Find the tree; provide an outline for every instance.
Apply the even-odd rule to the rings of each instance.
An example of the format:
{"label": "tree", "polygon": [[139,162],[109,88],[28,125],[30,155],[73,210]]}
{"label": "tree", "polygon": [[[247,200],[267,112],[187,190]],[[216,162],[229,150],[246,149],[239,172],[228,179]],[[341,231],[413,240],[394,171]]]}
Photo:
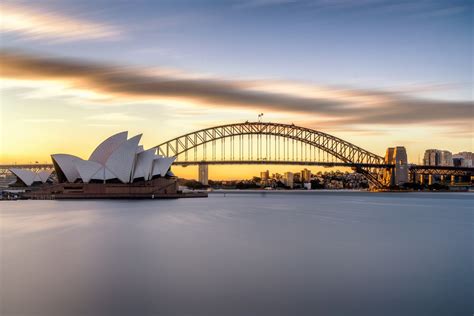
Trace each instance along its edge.
{"label": "tree", "polygon": [[314,179],[310,181],[311,185],[311,189],[324,189],[324,184],[320,183],[319,179]]}

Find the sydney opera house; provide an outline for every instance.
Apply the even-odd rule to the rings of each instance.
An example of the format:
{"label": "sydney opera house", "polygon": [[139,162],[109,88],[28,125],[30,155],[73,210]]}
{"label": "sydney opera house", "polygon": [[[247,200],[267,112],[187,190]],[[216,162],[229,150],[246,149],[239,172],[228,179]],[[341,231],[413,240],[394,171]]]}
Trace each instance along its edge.
{"label": "sydney opera house", "polygon": [[68,154],[55,154],[51,156],[57,181],[51,183],[51,172],[45,171],[39,173],[18,169],[11,170],[23,184],[30,186],[36,183],[45,183],[31,190],[26,196],[31,198],[144,198],[175,197],[178,193],[177,181],[170,169],[175,158],[158,155],[156,146],[146,150],[139,144],[142,134],[128,138],[128,132],[121,132],[110,137],[98,145],[87,160]]}
{"label": "sydney opera house", "polygon": [[88,160],[84,160],[78,157],[67,154],[55,154],[51,156],[59,183],[67,182],[72,183],[79,181],[85,183],[131,183],[139,181],[146,181],[158,176],[173,176],[170,172],[170,167],[175,158],[165,157],[156,154],[156,147],[145,150],[139,144],[142,135],[137,135],[127,140],[128,132],[121,132],[110,137],[104,141],[93,151]]}

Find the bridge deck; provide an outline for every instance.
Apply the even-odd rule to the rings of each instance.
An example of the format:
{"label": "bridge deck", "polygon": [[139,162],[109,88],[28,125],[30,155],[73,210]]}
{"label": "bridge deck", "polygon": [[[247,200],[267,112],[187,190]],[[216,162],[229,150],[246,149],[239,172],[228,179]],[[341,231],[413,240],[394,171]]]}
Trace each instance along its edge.
{"label": "bridge deck", "polygon": [[274,165],[301,165],[314,166],[337,167],[354,167],[377,168],[391,168],[395,166],[392,164],[381,164],[359,163],[330,162],[299,161],[283,161],[261,160],[241,160],[227,160],[225,161],[175,161],[172,165],[186,166],[197,165],[201,164],[216,165],[241,165],[245,164]]}

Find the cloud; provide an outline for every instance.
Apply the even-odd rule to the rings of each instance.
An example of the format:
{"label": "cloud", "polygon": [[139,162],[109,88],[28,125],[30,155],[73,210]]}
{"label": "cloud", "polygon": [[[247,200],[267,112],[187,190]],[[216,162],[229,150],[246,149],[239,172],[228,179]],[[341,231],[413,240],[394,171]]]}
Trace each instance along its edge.
{"label": "cloud", "polygon": [[306,115],[309,119],[323,121],[335,127],[354,124],[391,124],[395,125],[444,123],[453,126],[471,126],[465,122],[472,122],[474,118],[473,101],[457,101],[435,100],[417,98],[403,92],[318,86],[298,83],[267,80],[231,80],[227,79],[179,75],[164,71],[151,72],[143,69],[95,63],[83,60],[59,59],[23,54],[12,51],[2,51],[1,56],[1,77],[18,83],[24,80],[29,83],[36,81],[43,82],[57,82],[80,91],[90,91],[95,95],[102,95],[104,99],[97,102],[117,102],[128,103],[148,101],[163,104],[170,102],[178,102],[195,106],[221,110],[236,109],[251,111],[266,111],[302,115]]}
{"label": "cloud", "polygon": [[234,5],[233,7],[239,9],[259,8],[261,7],[276,6],[294,3],[298,1],[296,0],[248,0],[246,1],[240,2]]}
{"label": "cloud", "polygon": [[0,18],[1,25],[0,29],[2,33],[12,33],[20,35],[24,38],[31,39],[51,39],[64,41],[83,40],[90,40],[117,39],[121,33],[119,29],[110,25],[72,17],[55,12],[30,8],[32,6],[23,6],[7,4],[0,4],[1,13]]}
{"label": "cloud", "polygon": [[98,121],[118,121],[122,122],[129,121],[139,121],[144,120],[144,118],[124,113],[116,112],[118,113],[110,113],[100,114],[88,117],[88,119]]}

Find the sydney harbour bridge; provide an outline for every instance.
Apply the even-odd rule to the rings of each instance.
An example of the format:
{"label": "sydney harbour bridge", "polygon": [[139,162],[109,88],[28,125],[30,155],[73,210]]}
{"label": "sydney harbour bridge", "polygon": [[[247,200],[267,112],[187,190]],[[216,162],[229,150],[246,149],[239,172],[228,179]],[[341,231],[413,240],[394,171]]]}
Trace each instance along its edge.
{"label": "sydney harbour bridge", "polygon": [[[394,171],[398,166],[385,158],[337,137],[312,129],[289,124],[262,122],[244,122],[211,127],[189,133],[167,141],[156,146],[158,154],[177,157],[174,164],[183,166],[198,165],[200,173],[205,172],[206,178],[209,165],[234,165],[254,164],[273,165],[277,164],[286,165],[300,165],[334,167],[349,167],[365,176],[373,188],[382,188],[394,183]],[[474,172],[474,168],[470,168],[443,166],[424,166],[410,165],[405,160],[400,167],[409,169],[412,181],[416,181],[416,175],[471,176]],[[31,165],[0,165],[0,172],[4,172],[11,167],[35,169],[41,169],[52,168],[52,165],[29,164]]]}

